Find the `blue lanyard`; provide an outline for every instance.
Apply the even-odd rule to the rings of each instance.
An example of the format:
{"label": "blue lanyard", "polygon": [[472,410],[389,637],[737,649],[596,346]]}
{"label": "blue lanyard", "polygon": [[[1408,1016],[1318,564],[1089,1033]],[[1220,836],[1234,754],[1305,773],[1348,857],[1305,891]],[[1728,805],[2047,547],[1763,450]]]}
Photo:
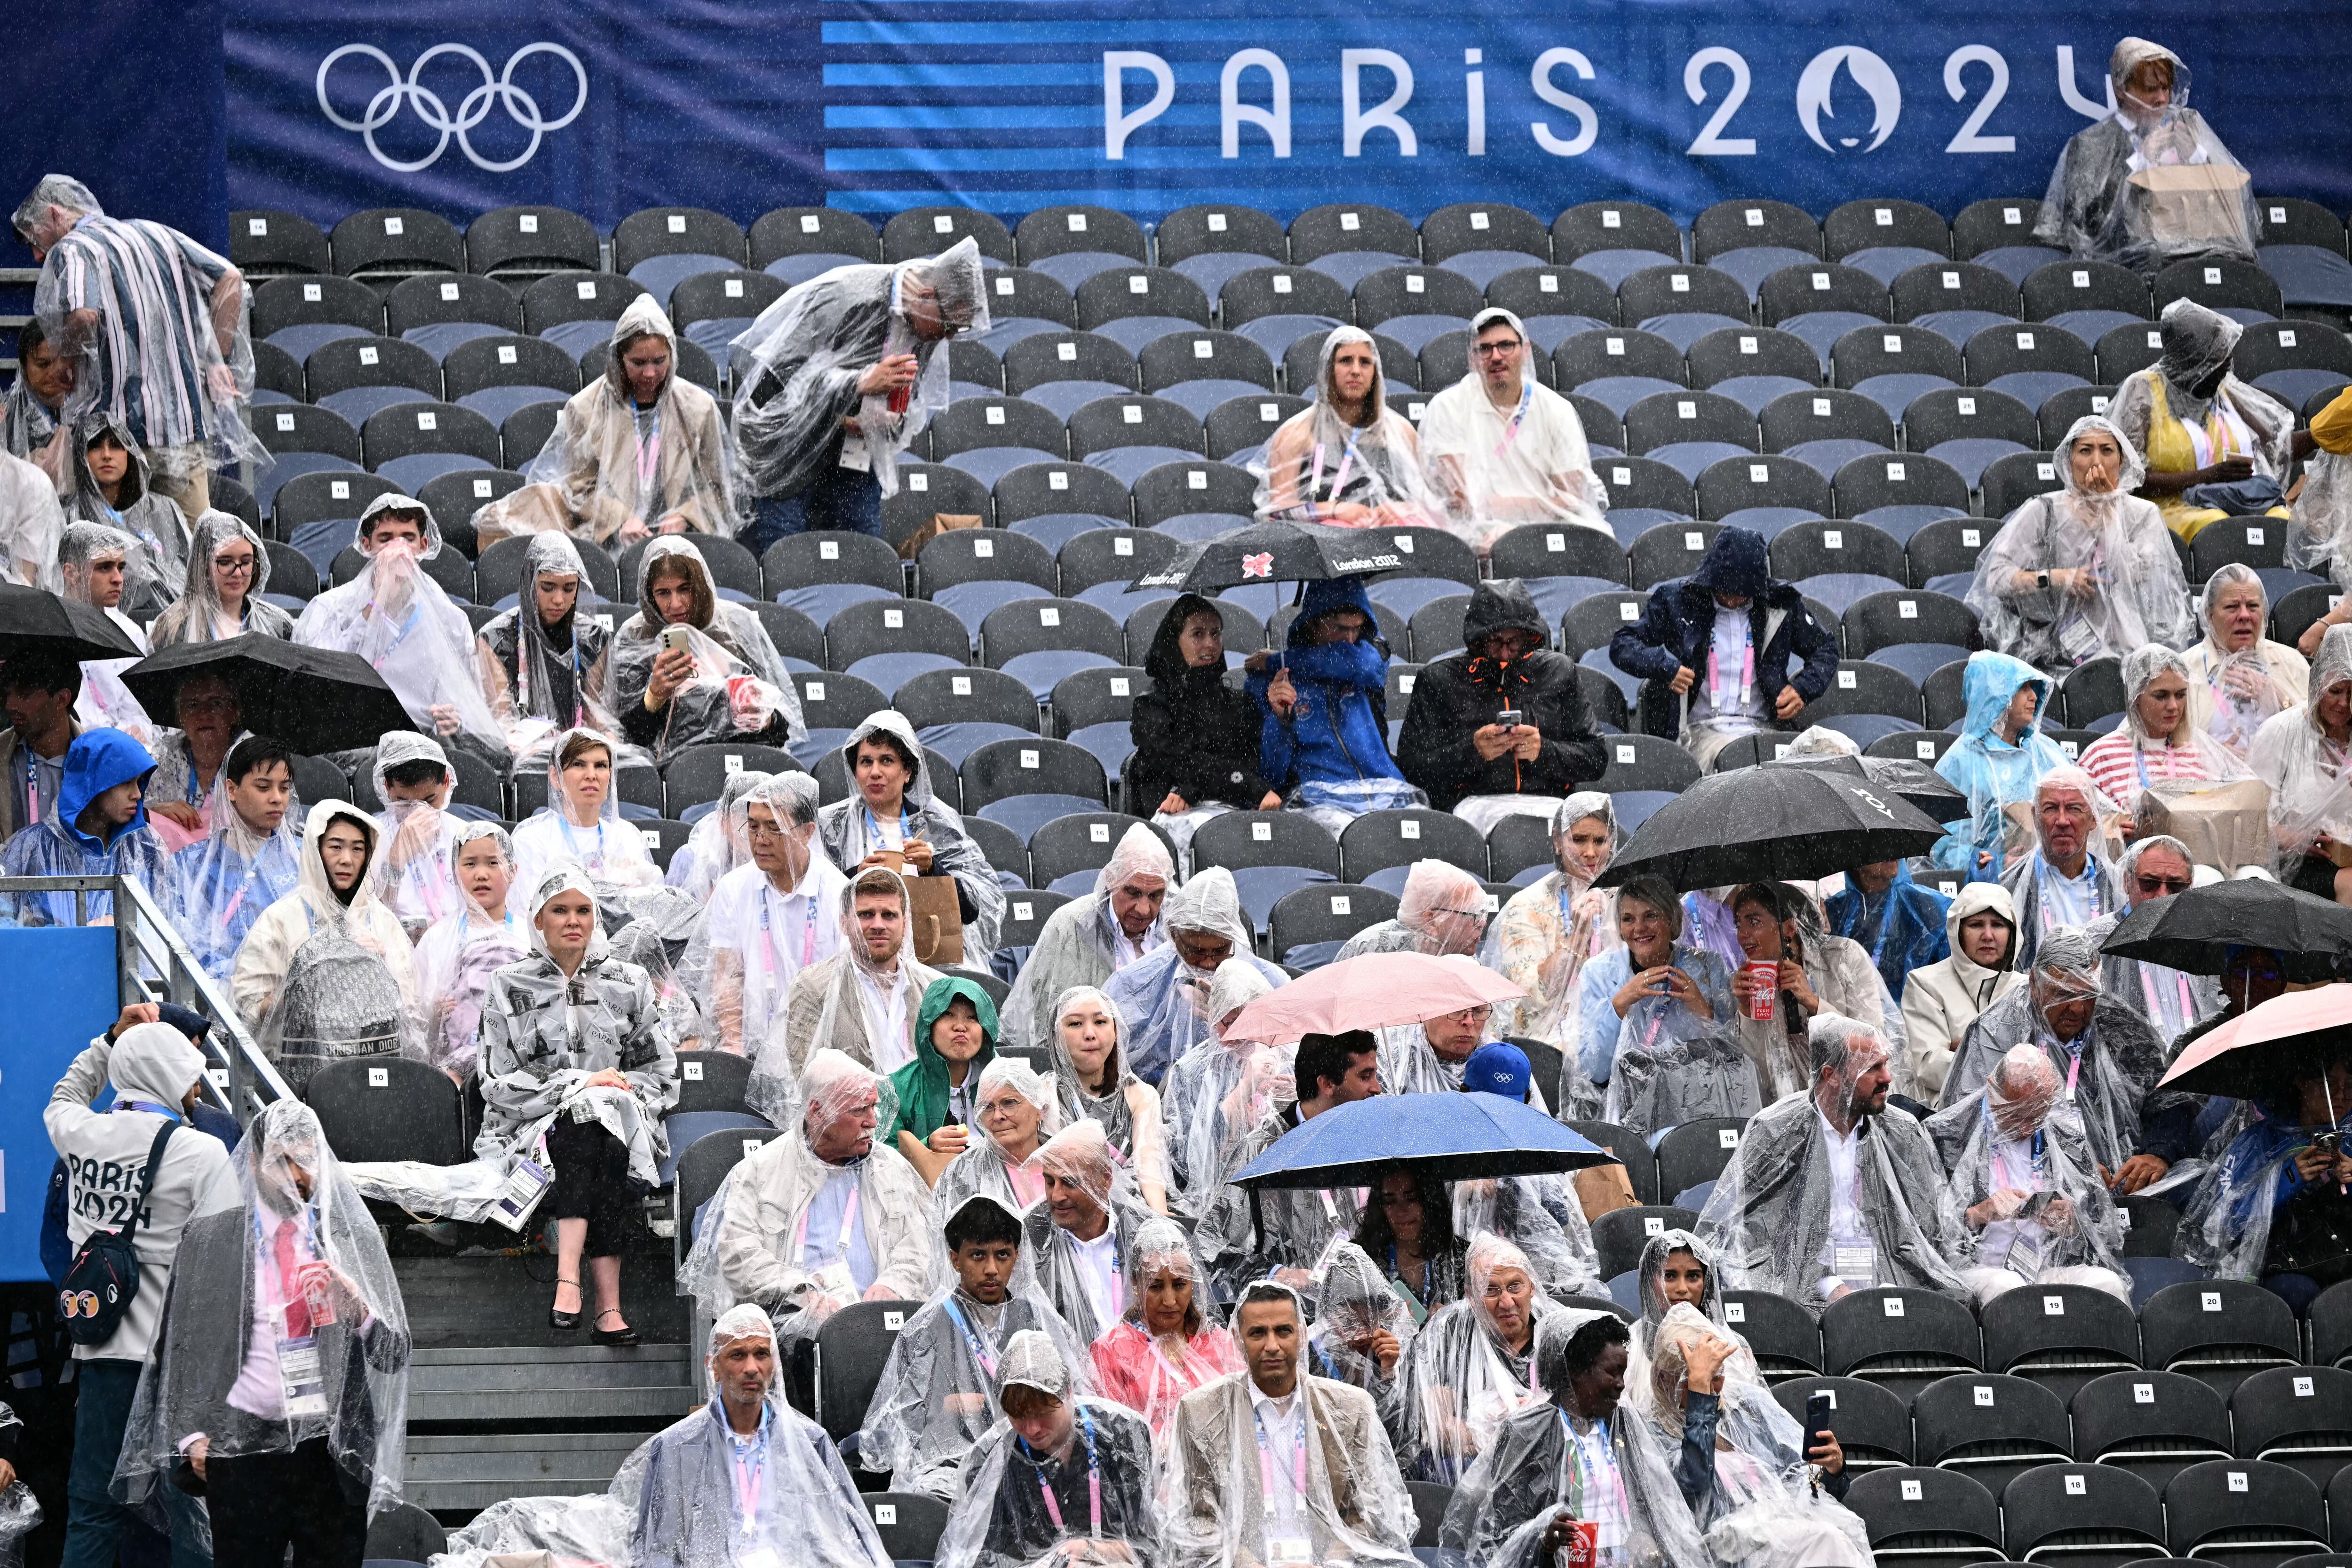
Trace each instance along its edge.
{"label": "blue lanyard", "polygon": [[180,1113],[156,1102],[139,1100],[122,1100],[114,1109],[140,1111],[162,1115],[176,1124],[184,1124],[184,1119]]}
{"label": "blue lanyard", "polygon": [[[869,807],[861,805],[869,831],[869,835],[877,846],[880,847],[881,836],[879,825]],[[907,810],[902,797],[902,806],[899,817],[899,826],[902,841],[915,837],[910,827],[910,816]]]}
{"label": "blue lanyard", "polygon": [[582,855],[563,805],[560,803],[554,808],[554,814],[563,839],[573,858],[591,869],[603,870],[604,827],[601,817],[595,830],[595,851],[593,858]]}
{"label": "blue lanyard", "polygon": [[946,1311],[985,1375],[992,1381],[996,1375],[996,1360],[992,1341],[978,1331],[965,1316],[951,1296],[944,1303]]}

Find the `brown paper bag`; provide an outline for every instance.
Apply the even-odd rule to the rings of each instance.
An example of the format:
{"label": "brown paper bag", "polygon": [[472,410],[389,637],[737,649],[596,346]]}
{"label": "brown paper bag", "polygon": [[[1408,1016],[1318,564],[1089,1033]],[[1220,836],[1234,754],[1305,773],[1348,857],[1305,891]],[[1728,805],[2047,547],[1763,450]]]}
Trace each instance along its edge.
{"label": "brown paper bag", "polygon": [[2268,786],[2257,778],[2221,783],[2168,780],[2152,783],[2142,789],[2136,808],[2140,837],[2169,835],[2188,846],[2196,863],[2212,866],[2227,874],[2247,865],[2269,866],[2272,859]]}
{"label": "brown paper bag", "polygon": [[2139,170],[2127,177],[2136,198],[2147,206],[2151,239],[2168,249],[2207,243],[2247,244],[2243,209],[2243,193],[2251,179],[2244,171],[2226,164],[2166,165]]}
{"label": "brown paper bag", "polygon": [[976,528],[982,527],[982,518],[977,515],[938,513],[898,544],[898,552],[904,560],[917,559],[923,546],[940,534],[959,529]]}
{"label": "brown paper bag", "polygon": [[962,964],[963,954],[959,901],[954,877],[945,874],[908,876],[904,881],[909,894],[909,932],[917,962],[934,968]]}
{"label": "brown paper bag", "polygon": [[1640,1205],[1622,1164],[1612,1163],[1582,1168],[1573,1174],[1573,1186],[1589,1224],[1612,1210]]}

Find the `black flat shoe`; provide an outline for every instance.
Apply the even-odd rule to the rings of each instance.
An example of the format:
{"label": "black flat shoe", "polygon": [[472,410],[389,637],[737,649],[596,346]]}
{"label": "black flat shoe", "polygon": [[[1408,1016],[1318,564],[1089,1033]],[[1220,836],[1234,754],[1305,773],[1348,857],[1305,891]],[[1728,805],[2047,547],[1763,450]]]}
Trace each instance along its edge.
{"label": "black flat shoe", "polygon": [[[640,1343],[640,1335],[634,1327],[624,1323],[620,1328],[609,1330],[601,1328],[592,1331],[592,1338],[597,1344],[625,1348],[636,1347]],[[621,1315],[616,1308],[599,1314],[599,1319],[607,1315],[617,1317]]]}
{"label": "black flat shoe", "polygon": [[[580,1311],[564,1312],[551,1305],[549,1322],[551,1328],[558,1332],[567,1333],[576,1332],[580,1326],[582,1314]],[[573,1283],[577,1289],[578,1282],[558,1280],[557,1284]]]}

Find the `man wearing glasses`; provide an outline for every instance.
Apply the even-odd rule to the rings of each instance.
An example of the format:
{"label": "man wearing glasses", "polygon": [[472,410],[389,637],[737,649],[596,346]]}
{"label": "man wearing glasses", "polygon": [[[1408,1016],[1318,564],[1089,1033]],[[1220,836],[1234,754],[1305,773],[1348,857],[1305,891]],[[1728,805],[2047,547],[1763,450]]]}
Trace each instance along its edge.
{"label": "man wearing glasses", "polygon": [[1607,497],[1593,465],[1580,422],[1570,402],[1541,384],[1531,367],[1532,346],[1518,318],[1507,310],[1490,307],[1473,319],[1472,370],[1462,381],[1438,393],[1427,405],[1421,429],[1422,454],[1430,487],[1444,505],[1451,528],[1485,555],[1496,536],[1524,523],[1570,523],[1606,531]]}
{"label": "man wearing glasses", "polygon": [[[2219,1014],[2225,1004],[2221,988],[2214,976],[2197,975],[2110,954],[2102,958],[2102,980],[2106,992],[2143,1013],[2158,1038],[2170,1045],[2186,1030]],[[2120,858],[2117,874],[2126,914],[2143,904],[2187,891],[2193,883],[2193,862],[2187,845],[2171,836],[2153,835],[2137,840]],[[2104,946],[2120,915],[2092,924],[2090,934]]]}

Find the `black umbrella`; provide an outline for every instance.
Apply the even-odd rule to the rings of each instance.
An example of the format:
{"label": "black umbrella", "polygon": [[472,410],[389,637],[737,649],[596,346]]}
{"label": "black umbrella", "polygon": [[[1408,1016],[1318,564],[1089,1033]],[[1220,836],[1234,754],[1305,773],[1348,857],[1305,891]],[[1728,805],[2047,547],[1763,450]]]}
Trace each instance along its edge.
{"label": "black umbrella", "polygon": [[139,657],[140,650],[122,628],[99,608],[34,588],[10,583],[0,583],[0,660],[10,654],[36,651],[62,655],[77,663]]}
{"label": "black umbrella", "polygon": [[1598,880],[1599,885],[1619,886],[1636,875],[1663,875],[1677,891],[1769,880],[1811,880],[1860,866],[1924,853],[1946,833],[1942,825],[1867,779],[1807,767],[1754,767],[1705,777],[1651,815]]}
{"label": "black umbrella", "polygon": [[1141,575],[1129,585],[1132,591],[1161,590],[1212,594],[1223,589],[1255,582],[1318,580],[1349,576],[1369,578],[1407,570],[1413,562],[1398,548],[1388,530],[1344,528],[1276,520],[1251,524],[1184,548],[1165,567]]}
{"label": "black umbrella", "polygon": [[357,654],[302,646],[261,633],[248,632],[226,641],[173,645],[125,671],[122,678],[143,706],[161,721],[173,714],[179,687],[190,675],[216,674],[235,687],[241,705],[240,727],[309,754],[373,747],[385,732],[415,728],[400,702],[373,667]]}
{"label": "black umbrella", "polygon": [[1968,796],[1927,767],[1906,758],[1858,758],[1835,755],[1780,758],[1769,766],[1801,767],[1868,779],[1939,821],[1950,821],[1968,815]]}
{"label": "black umbrella", "polygon": [[2252,878],[2198,887],[2137,905],[2117,924],[2102,947],[2106,952],[2191,973],[2219,975],[2226,946],[2272,949],[2284,955],[2285,977],[2290,983],[2315,984],[2352,977],[2352,909],[2266,879]]}

